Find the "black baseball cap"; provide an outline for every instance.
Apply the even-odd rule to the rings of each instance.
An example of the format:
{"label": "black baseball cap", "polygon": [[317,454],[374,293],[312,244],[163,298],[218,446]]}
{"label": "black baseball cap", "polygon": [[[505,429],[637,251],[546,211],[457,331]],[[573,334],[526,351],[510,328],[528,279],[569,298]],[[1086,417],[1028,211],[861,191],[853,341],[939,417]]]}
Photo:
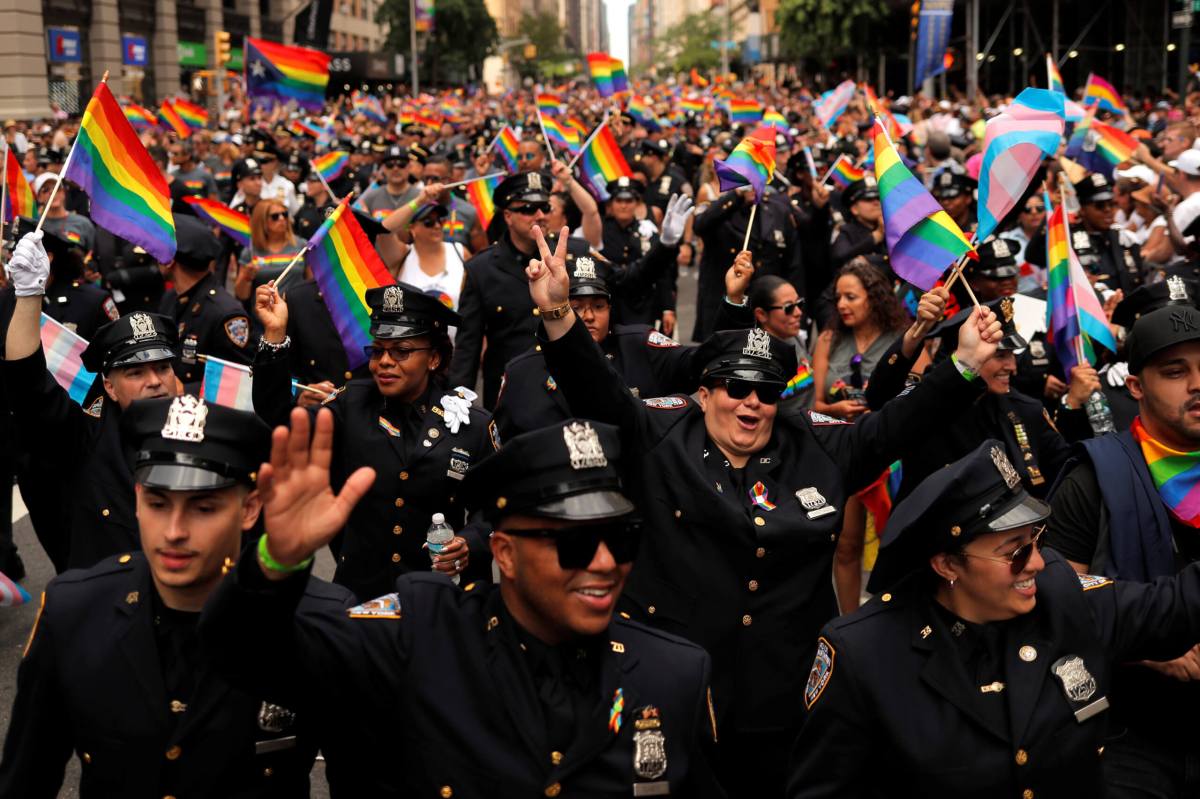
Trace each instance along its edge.
{"label": "black baseball cap", "polygon": [[1139,374],[1151,359],[1160,352],[1178,344],[1200,340],[1200,311],[1190,305],[1169,305],[1144,315],[1133,324],[1126,341],[1129,371],[1133,374]]}

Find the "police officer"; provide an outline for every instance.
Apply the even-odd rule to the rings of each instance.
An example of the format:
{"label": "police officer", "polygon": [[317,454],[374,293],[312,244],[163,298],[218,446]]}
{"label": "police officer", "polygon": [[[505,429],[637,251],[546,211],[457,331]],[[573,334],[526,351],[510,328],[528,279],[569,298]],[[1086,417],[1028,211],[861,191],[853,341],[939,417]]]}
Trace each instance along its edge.
{"label": "police officer", "polygon": [[670,197],[677,195],[691,195],[691,189],[686,176],[671,160],[673,148],[668,140],[660,136],[651,136],[643,139],[639,147],[639,160],[647,180],[644,199],[648,211],[652,213],[655,224],[662,224]]}
{"label": "police officer", "polygon": [[965,458],[933,474],[891,514],[876,569],[886,569],[888,590],[857,611],[825,625],[802,697],[808,713],[794,750],[788,797],[890,795],[900,779],[905,795],[995,797],[1113,795],[1100,770],[1110,759],[1109,731],[1115,671],[1119,663],[1181,654],[1200,637],[1200,568],[1192,566],[1174,580],[1149,585],[1076,574],[1057,552],[1038,552],[1048,506],[1026,493],[1000,442],[987,439]]}
{"label": "police officer", "polygon": [[193,396],[135,402],[123,416],[124,434],[135,459],[140,544],[130,553],[109,557],[87,570],[69,571],[48,584],[18,674],[16,696],[0,769],[0,795],[50,799],[59,795],[65,764],[74,752],[80,760],[80,795],[124,796],[269,797],[296,799],[309,796],[308,774],[316,751],[305,736],[297,737],[297,720],[290,710],[234,688],[212,671],[196,628],[203,604],[241,548],[243,532],[255,527],[262,506],[252,478],[269,452],[269,430],[254,414],[206,404]]}
{"label": "police officer", "polygon": [[571,309],[562,246],[552,254],[544,241],[538,242],[542,258],[529,266],[530,291],[545,325],[543,352],[550,372],[576,415],[619,424],[631,449],[627,483],[646,499],[640,506],[652,533],[645,541],[621,608],[628,614],[701,644],[714,657],[714,696],[721,742],[719,766],[723,782],[743,795],[768,796],[782,793],[786,754],[799,720],[800,670],[817,629],[837,611],[829,573],[848,493],[867,487],[901,453],[924,442],[947,413],[970,402],[981,389],[977,371],[993,351],[1000,327],[986,308],[960,329],[958,352],[909,393],[851,425],[811,411],[806,419],[775,425],[775,402],[796,369],[793,348],[761,329],[717,332],[696,356],[702,366],[698,402],[681,395],[638,401],[625,389]]}
{"label": "police officer", "polygon": [[[370,469],[355,473],[335,499],[325,467],[331,457],[331,415],[321,410],[310,449],[307,415],[294,410],[291,438],[276,430],[271,464],[262,473],[267,530],[256,550],[248,550],[207,609],[202,629],[225,670],[252,685],[270,686],[301,712],[325,719],[337,737],[322,743],[334,795],[479,797],[486,796],[724,796],[711,778],[710,753],[715,732],[708,689],[709,657],[695,645],[612,615],[641,536],[619,476],[621,445],[614,427],[572,419],[512,439],[468,480],[473,504],[485,510],[496,528],[490,543],[500,572],[499,586],[479,582],[457,589],[443,575],[413,574],[399,578],[388,594],[347,609],[316,611],[296,606],[313,553],[332,538],[371,480]],[[320,690],[332,680],[340,691]]]}
{"label": "police officer", "polygon": [[50,279],[43,300],[43,310],[49,316],[89,341],[101,326],[117,319],[120,315],[110,293],[84,280],[82,252],[80,247],[58,234],[46,230],[43,244],[51,260]]}
{"label": "police officer", "polygon": [[861,180],[853,182],[842,192],[841,199],[845,220],[837,232],[830,251],[830,259],[834,272],[851,259],[858,256],[863,256],[874,265],[882,267],[886,265],[887,253],[878,187],[873,176],[868,175]]}
{"label": "police officer", "polygon": [[136,312],[100,328],[82,355],[83,367],[100,375],[106,397],[97,410],[85,411],[53,380],[48,379],[39,333],[39,313],[49,262],[40,242],[43,233],[31,233],[20,239],[8,267],[18,300],[7,330],[5,360],[0,363],[0,372],[15,426],[37,472],[51,470],[59,477],[56,486],[42,486],[35,504],[45,508],[46,497],[56,498],[67,520],[65,529],[54,531],[52,544],[47,547],[56,563],[66,560],[71,566],[90,567],[105,556],[137,548],[132,477],[120,439],[118,424],[123,409],[136,399],[175,396],[177,386],[172,369],[177,341],[174,325],[162,316]]}
{"label": "police officer", "polygon": [[[1139,317],[1125,339],[1128,368],[1127,386],[1138,403],[1138,415],[1130,429],[1087,440],[1050,499],[1053,510],[1046,540],[1078,571],[1142,581],[1174,575],[1200,559],[1194,516],[1179,498],[1186,497],[1192,484],[1189,468],[1200,441],[1195,418],[1195,375],[1200,368],[1200,310],[1179,300]],[[1186,776],[1186,765],[1193,757],[1200,738],[1183,720],[1200,699],[1200,693],[1190,676],[1196,659],[1195,650],[1123,659],[1130,662],[1149,658],[1153,663],[1128,663],[1117,672],[1113,693],[1113,730],[1124,731],[1108,743],[1116,757],[1103,763],[1110,796],[1131,797],[1153,784],[1162,796],[1185,796],[1195,791],[1194,779]],[[1153,472],[1148,464],[1163,464],[1182,480],[1164,478],[1161,466]],[[1192,634],[1188,646],[1200,640]]]}
{"label": "police officer", "polygon": [[221,284],[212,270],[220,251],[220,245],[209,229],[197,219],[182,215],[176,217],[177,249],[173,260],[164,270],[174,286],[164,294],[160,307],[160,313],[175,322],[180,342],[180,357],[176,365],[176,374],[185,385],[197,386],[203,377],[205,368],[202,356],[213,356],[229,361],[246,364],[250,362],[250,321],[242,306]]}
{"label": "police officer", "polygon": [[[369,495],[353,514],[338,545],[336,581],[364,599],[386,592],[397,576],[415,570],[429,570],[429,554],[422,548],[432,515],[440,512],[459,535],[444,549],[436,568],[456,576],[476,562],[476,571],[486,570],[487,531],[476,525],[467,525],[461,488],[468,469],[494,448],[489,415],[469,405],[475,394],[464,387],[449,391],[441,379],[451,348],[446,329],[461,324],[461,319],[441,302],[410,285],[401,283],[367,291],[366,300],[371,309],[371,342],[360,359],[367,361],[372,379],[350,380],[344,390],[326,402],[336,417],[334,481],[341,483],[360,465],[371,465],[379,475]],[[266,285],[256,292],[256,309],[265,331],[255,359],[254,407],[270,424],[285,423],[292,405],[287,330],[290,307]]]}
{"label": "police officer", "polygon": [[[1019,247],[1018,243],[1010,239],[993,236],[977,246],[978,259],[967,259],[962,271],[964,278],[980,302],[987,303],[1003,297],[1010,297],[1016,294],[1019,275],[1019,268],[1015,257]],[[974,304],[968,293],[956,284],[952,289],[959,308]]]}
{"label": "police officer", "polygon": [[[573,309],[631,392],[637,397],[660,397],[676,393],[690,393],[697,387],[692,355],[696,348],[683,348],[673,339],[645,325],[611,324],[611,295],[605,265],[585,256],[576,259],[570,277],[570,301]],[[541,347],[537,345],[508,363],[494,415],[495,423],[501,440],[545,426],[548,421],[572,417],[571,409],[547,370]]]}
{"label": "police officer", "polygon": [[330,195],[316,170],[310,167],[307,174],[305,182],[306,191],[303,205],[293,221],[293,229],[297,237],[307,241],[324,222],[328,215],[337,204]]}
{"label": "police officer", "polygon": [[948,168],[940,172],[934,179],[930,191],[946,212],[964,233],[968,233],[975,228],[975,216],[973,212],[975,203],[975,194],[978,184],[976,180],[964,173]]}

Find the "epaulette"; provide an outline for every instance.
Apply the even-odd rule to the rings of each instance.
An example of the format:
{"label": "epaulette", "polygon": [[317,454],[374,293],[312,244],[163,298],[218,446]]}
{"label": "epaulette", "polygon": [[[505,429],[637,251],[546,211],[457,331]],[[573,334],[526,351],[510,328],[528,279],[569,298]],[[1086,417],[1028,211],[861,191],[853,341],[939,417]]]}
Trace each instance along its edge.
{"label": "epaulette", "polygon": [[874,597],[851,614],[836,617],[827,623],[831,629],[845,629],[884,613],[890,612],[898,608],[907,606],[906,602],[897,601],[897,597],[892,591],[886,591]]}
{"label": "epaulette", "polygon": [[[640,634],[657,639],[669,644],[703,652],[706,652],[702,647],[689,640],[624,617],[618,614],[613,617],[612,624],[623,631],[628,630],[635,637]],[[625,636],[619,636],[626,640],[617,643],[629,644],[629,638]]]}
{"label": "epaulette", "polygon": [[53,584],[57,585],[82,583],[112,575],[126,573],[134,567],[132,554],[128,553],[107,558],[87,569],[71,569],[54,578]]}

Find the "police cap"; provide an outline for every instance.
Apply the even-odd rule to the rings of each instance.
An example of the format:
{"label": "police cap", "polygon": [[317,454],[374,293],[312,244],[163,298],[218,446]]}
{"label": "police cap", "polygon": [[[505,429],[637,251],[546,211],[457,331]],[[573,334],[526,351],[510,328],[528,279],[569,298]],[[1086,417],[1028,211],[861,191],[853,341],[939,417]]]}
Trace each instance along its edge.
{"label": "police cap", "polygon": [[979,536],[1018,528],[1044,520],[1051,511],[1047,504],[1029,495],[1022,486],[1020,476],[1006,455],[1003,443],[989,438],[966,456],[929,476],[892,512],[881,540],[881,548],[871,582],[872,588],[885,588],[926,564],[932,555],[959,551]]}
{"label": "police cap", "polygon": [[548,202],[552,179],[548,174],[535,171],[520,173],[509,176],[498,185],[494,193],[494,204],[500,208],[506,208],[515,201],[522,201],[531,203]]}
{"label": "police cap", "polygon": [[948,199],[973,192],[977,186],[977,182],[967,174],[945,169],[933,181],[932,194],[937,198]]}
{"label": "police cap", "polygon": [[610,195],[610,199],[629,199],[636,200],[641,199],[643,188],[640,182],[634,180],[627,176],[620,176],[606,185],[606,191]]}
{"label": "police cap", "polygon": [[609,300],[611,295],[601,266],[590,256],[579,256],[574,261],[572,270],[569,275],[569,297],[599,296]]}
{"label": "police cap", "polygon": [[282,168],[286,171],[291,171],[296,172],[302,175],[307,173],[309,169],[309,163],[308,159],[298,152],[293,152],[283,164]]}
{"label": "police cap", "polygon": [[406,283],[397,283],[393,285],[373,288],[366,292],[366,301],[371,310],[369,334],[375,339],[401,339],[447,332],[447,328],[460,326],[462,318],[436,298],[426,294],[421,289]]}
{"label": "police cap", "polygon": [[175,214],[175,221],[177,246],[174,261],[192,271],[206,271],[212,263],[221,255],[221,244],[210,228],[193,215],[187,214]]}
{"label": "police cap", "polygon": [[1185,305],[1195,307],[1200,295],[1200,281],[1176,275],[1172,275],[1165,280],[1154,283],[1144,284],[1132,291],[1114,308],[1111,322],[1129,330],[1139,318],[1151,312],[1168,305]]}
{"label": "police cap", "polygon": [[429,153],[425,148],[418,144],[413,144],[408,149],[408,157],[410,161],[424,165],[429,157]]}
{"label": "police cap", "polygon": [[550,426],[518,435],[505,442],[499,450],[468,470],[465,487],[468,507],[482,511],[493,522],[507,515],[518,513],[557,519],[584,521],[622,517],[634,512],[634,505],[623,493],[619,470],[621,450],[619,430],[614,426],[592,421],[569,419]]}
{"label": "police cap", "polygon": [[719,378],[729,378],[758,383],[777,384],[781,392],[788,381],[796,372],[797,362],[794,348],[774,338],[763,329],[757,327],[746,330],[731,330],[714,332],[697,350],[695,362],[703,365],[699,377],[700,383]]}
{"label": "police cap", "polygon": [[978,275],[989,279],[1001,280],[1019,277],[1016,255],[1020,248],[1018,243],[1009,239],[992,237],[977,247],[978,260],[968,259],[964,267],[967,276]]}
{"label": "police cap", "polygon": [[154,362],[174,360],[178,338],[177,329],[171,320],[164,316],[145,312],[135,312],[121,317],[102,326],[92,338],[81,357],[84,367],[90,371],[105,374],[114,368],[131,366]]}
{"label": "police cap", "polygon": [[386,149],[383,158],[383,163],[399,162],[403,165],[407,165],[409,158],[409,149],[398,145],[394,145]]}
{"label": "police cap", "polygon": [[1175,345],[1200,339],[1200,311],[1189,305],[1169,305],[1146,314],[1136,321],[1128,334],[1126,342],[1129,372],[1137,375],[1156,354]]}
{"label": "police cap", "polygon": [[261,166],[255,158],[246,158],[235,163],[232,170],[232,176],[235,183],[247,177],[255,175],[262,176],[262,171]]}
{"label": "police cap", "polygon": [[868,175],[862,179],[851,183],[842,193],[842,199],[843,207],[848,211],[856,202],[880,199],[877,183],[873,175]]}
{"label": "police cap", "polygon": [[1081,180],[1073,185],[1075,191],[1080,204],[1087,204],[1112,200],[1114,196],[1112,183],[1108,177],[1102,173],[1093,172],[1088,174]]}
{"label": "police cap", "polygon": [[671,145],[665,138],[647,137],[640,142],[639,151],[643,155],[650,155],[657,156],[664,159],[670,156],[671,150]]}
{"label": "police cap", "polygon": [[177,397],[136,401],[121,415],[122,438],[134,452],[134,479],[140,485],[164,490],[185,491],[218,489],[238,484],[253,485],[260,465],[269,458],[271,429],[256,414],[206,402],[190,394]]}

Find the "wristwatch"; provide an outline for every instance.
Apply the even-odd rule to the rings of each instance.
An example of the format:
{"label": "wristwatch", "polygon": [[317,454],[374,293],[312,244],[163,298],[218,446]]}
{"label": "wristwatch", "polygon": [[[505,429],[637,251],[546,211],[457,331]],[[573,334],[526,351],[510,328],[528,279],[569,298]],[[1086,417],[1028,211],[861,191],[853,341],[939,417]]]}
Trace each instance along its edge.
{"label": "wristwatch", "polygon": [[550,309],[543,309],[539,308],[540,316],[545,320],[558,320],[566,317],[571,310],[569,302]]}

